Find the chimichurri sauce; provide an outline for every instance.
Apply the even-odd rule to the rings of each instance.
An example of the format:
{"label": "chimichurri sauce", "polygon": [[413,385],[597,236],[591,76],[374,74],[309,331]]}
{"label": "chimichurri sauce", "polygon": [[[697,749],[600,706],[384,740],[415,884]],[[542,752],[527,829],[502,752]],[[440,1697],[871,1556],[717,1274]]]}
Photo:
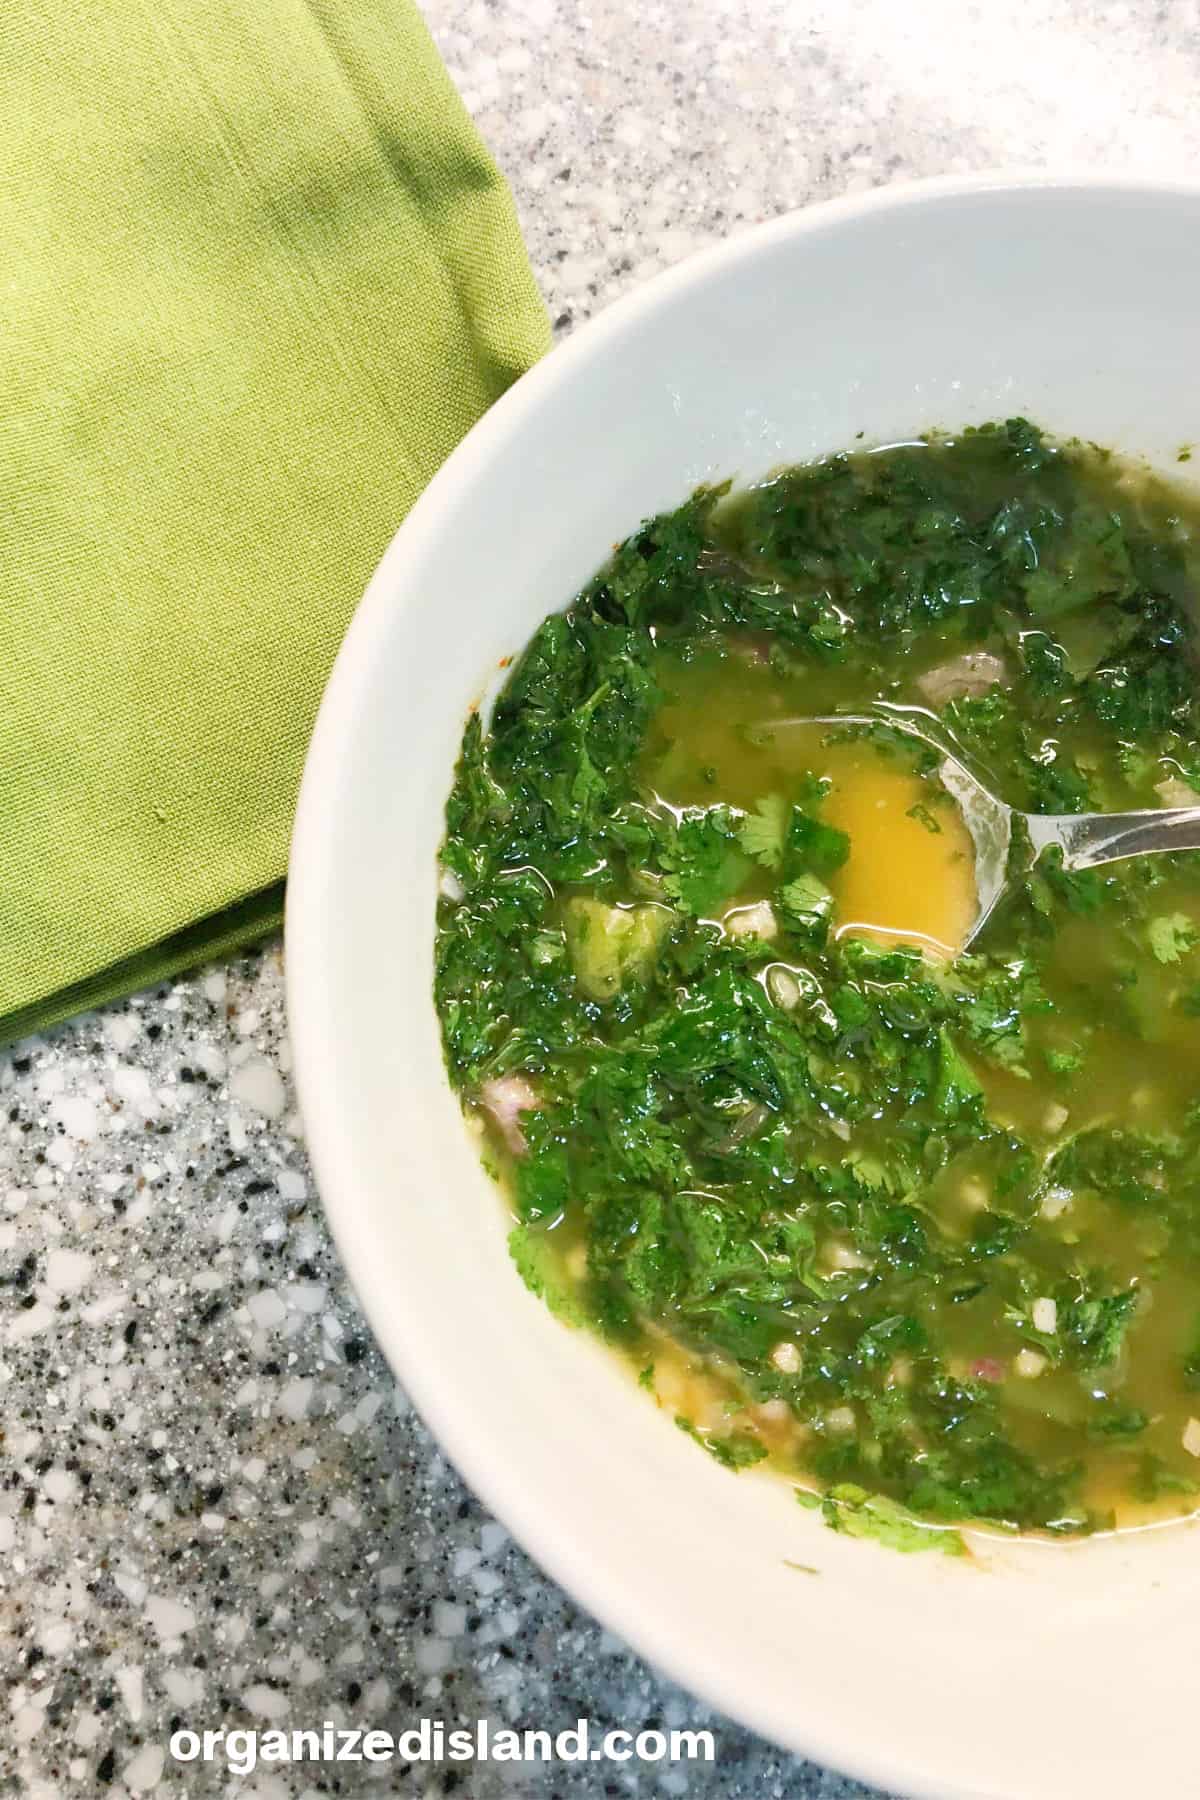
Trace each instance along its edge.
{"label": "chimichurri sauce", "polygon": [[514,1258],[532,1286],[625,1351],[659,1400],[721,1460],[735,1467],[768,1458],[802,1487],[939,1522],[992,1521],[1015,1529],[1083,1532],[1194,1509],[1200,1487],[1200,853],[1067,873],[1052,856],[1017,868],[1011,893],[964,955],[975,904],[972,841],[927,752],[895,731],[806,725],[804,719],[887,700],[933,713],[997,794],[1022,809],[1049,812],[1188,804],[1200,789],[1193,616],[1200,587],[1200,503],[1094,449],[1054,444],[1023,420],[963,434],[790,470],[736,497],[710,489],[636,532],[566,611],[544,621],[505,685],[488,730],[472,717],[448,804],[435,988],[448,1067],[512,1201]]}

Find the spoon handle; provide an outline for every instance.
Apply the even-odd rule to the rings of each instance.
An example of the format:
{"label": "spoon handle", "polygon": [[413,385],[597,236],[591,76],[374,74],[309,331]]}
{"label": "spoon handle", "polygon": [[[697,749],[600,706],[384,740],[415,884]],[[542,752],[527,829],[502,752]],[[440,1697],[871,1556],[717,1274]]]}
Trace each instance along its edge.
{"label": "spoon handle", "polygon": [[1024,815],[1035,853],[1055,844],[1062,848],[1065,867],[1076,870],[1096,866],[1142,854],[1200,848],[1200,805],[1190,807],[1153,809],[1112,814],[1056,815]]}

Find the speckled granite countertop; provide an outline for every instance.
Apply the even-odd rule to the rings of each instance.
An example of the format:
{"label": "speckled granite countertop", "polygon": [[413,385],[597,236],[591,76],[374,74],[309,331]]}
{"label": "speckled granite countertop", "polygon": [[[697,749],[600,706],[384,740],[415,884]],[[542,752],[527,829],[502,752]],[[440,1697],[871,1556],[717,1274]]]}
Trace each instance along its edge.
{"label": "speckled granite countertop", "polygon": [[[704,1724],[707,1716],[564,1599],[466,1493],[388,1375],[345,1287],[312,1188],[290,1084],[278,945],[0,1054],[0,1675],[0,1789],[35,1797],[180,1791],[284,1797],[364,1790],[491,1795],[674,1795],[835,1800],[867,1790],[789,1759],[719,1720],[716,1765],[487,1767],[453,1772],[367,1765],[269,1770],[235,1782],[221,1765],[163,1763],[172,1726],[312,1725],[327,1718],[399,1729],[421,1714],[561,1727],[586,1714],[600,1724]],[[451,69],[515,189],[533,258],[560,334],[654,270],[750,221],[886,179],[1024,161],[1172,170],[1196,161],[1200,14],[1194,0],[1012,0],[989,7],[934,0],[912,9],[884,0],[651,0],[637,8],[595,0],[432,0],[426,10]]]}

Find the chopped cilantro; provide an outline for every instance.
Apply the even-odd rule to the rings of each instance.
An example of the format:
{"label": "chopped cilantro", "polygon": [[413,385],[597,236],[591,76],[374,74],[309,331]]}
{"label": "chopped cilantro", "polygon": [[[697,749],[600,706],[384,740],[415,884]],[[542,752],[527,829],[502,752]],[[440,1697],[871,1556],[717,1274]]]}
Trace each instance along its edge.
{"label": "chopped cilantro", "polygon": [[941,1119],[956,1119],[966,1109],[977,1106],[983,1095],[983,1087],[952,1042],[944,1026],[938,1036],[938,1065],[934,1098],[935,1110]]}
{"label": "chopped cilantro", "polygon": [[1070,1292],[1058,1304],[1057,1333],[1059,1339],[1084,1370],[1098,1369],[1114,1363],[1119,1352],[1139,1297],[1135,1288],[1110,1293],[1094,1292],[1082,1284],[1078,1291]]}
{"label": "chopped cilantro", "polygon": [[808,812],[796,807],[792,813],[786,841],[787,849],[795,866],[824,875],[831,874],[844,864],[849,853],[850,843],[847,834],[821,821]]}
{"label": "chopped cilantro", "polygon": [[907,1553],[932,1551],[952,1555],[964,1555],[966,1547],[959,1532],[951,1528],[921,1522],[885,1496],[872,1494],[852,1483],[842,1483],[832,1488],[825,1497],[822,1506],[823,1519],[831,1528],[847,1535],[874,1540],[887,1548]]}
{"label": "chopped cilantro", "polygon": [[809,941],[818,941],[826,930],[833,911],[833,897],[830,891],[815,874],[805,873],[784,884],[778,891],[778,900],[787,918]]}
{"label": "chopped cilantro", "polygon": [[724,1467],[734,1471],[751,1466],[765,1458],[768,1453],[761,1440],[746,1432],[735,1432],[718,1436],[699,1432],[689,1420],[682,1416],[676,1416],[676,1425],[706,1450]]}
{"label": "chopped cilantro", "polygon": [[673,846],[663,852],[663,863],[671,871],[666,878],[666,888],[684,911],[695,916],[710,916],[745,882],[751,862],[741,845],[741,824],[731,808],[719,806],[684,819],[678,827]]}
{"label": "chopped cilantro", "polygon": [[[958,1524],[1080,1533],[1108,1521],[1111,1490],[1180,1508],[1200,1490],[1200,1469],[1181,1441],[1200,1392],[1200,999],[1200,854],[1147,858],[1076,871],[1015,832],[1010,890],[967,953],[951,960],[842,929],[837,905],[883,852],[844,796],[844,772],[869,753],[920,786],[902,805],[940,844],[916,849],[946,849],[956,827],[931,753],[889,726],[794,735],[796,720],[920,705],[1013,806],[1030,811],[1115,810],[1159,804],[1164,777],[1200,782],[1200,719],[1192,619],[1200,609],[1200,534],[1188,506],[1146,480],[1130,490],[1100,454],[1054,444],[1017,419],[961,435],[787,471],[734,499],[714,488],[638,528],[567,608],[535,631],[486,719],[469,717],[446,811],[434,989],[449,1077],[482,1125],[485,1163],[506,1185],[517,1270],[563,1317],[603,1334],[654,1392],[671,1342],[712,1402],[712,1430],[680,1425],[732,1469],[767,1459],[821,1493],[806,1497],[837,1530],[904,1549],[961,1549]],[[920,671],[968,669],[966,691],[931,701]],[[889,907],[902,914],[906,875],[888,863]],[[830,821],[833,777],[855,842]]]}
{"label": "chopped cilantro", "polygon": [[923,825],[926,830],[935,835],[941,835],[941,825],[928,805],[923,802],[919,802],[907,809],[907,815]]}
{"label": "chopped cilantro", "polygon": [[739,833],[741,846],[745,853],[770,869],[778,869],[782,863],[789,822],[790,808],[780,794],[770,794],[758,802],[753,810],[742,820]]}
{"label": "chopped cilantro", "polygon": [[1158,961],[1165,964],[1177,962],[1194,947],[1200,937],[1200,933],[1192,920],[1186,914],[1176,913],[1153,918],[1146,929],[1151,950]]}

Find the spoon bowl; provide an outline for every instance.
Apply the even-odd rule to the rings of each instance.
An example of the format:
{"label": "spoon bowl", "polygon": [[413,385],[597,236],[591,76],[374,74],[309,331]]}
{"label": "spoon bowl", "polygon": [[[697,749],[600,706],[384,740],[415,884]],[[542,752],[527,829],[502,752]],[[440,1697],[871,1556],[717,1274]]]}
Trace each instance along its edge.
{"label": "spoon bowl", "polygon": [[899,731],[938,752],[937,778],[958,807],[974,846],[977,913],[960,949],[968,949],[1015,878],[1028,870],[1047,849],[1058,848],[1064,869],[1076,871],[1136,856],[1200,848],[1200,806],[1166,807],[1115,813],[1044,814],[1021,812],[996,797],[968,764],[965,754],[935,714],[918,707],[900,707],[881,701],[874,712],[811,715],[770,722],[770,730],[855,726]]}

